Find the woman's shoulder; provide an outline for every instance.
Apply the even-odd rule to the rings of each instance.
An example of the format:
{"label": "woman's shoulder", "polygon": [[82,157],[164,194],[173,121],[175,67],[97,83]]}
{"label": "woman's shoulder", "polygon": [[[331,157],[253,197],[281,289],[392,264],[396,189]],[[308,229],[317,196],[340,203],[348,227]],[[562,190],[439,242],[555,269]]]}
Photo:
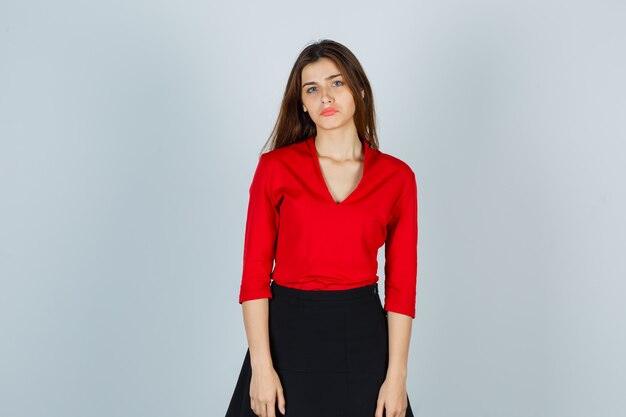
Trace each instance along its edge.
{"label": "woman's shoulder", "polygon": [[300,158],[307,156],[306,139],[277,148],[269,150],[261,154],[260,158],[264,164],[269,165],[293,164],[299,162]]}
{"label": "woman's shoulder", "polygon": [[416,176],[412,168],[409,163],[397,156],[380,150],[376,150],[376,162],[379,167],[384,170],[392,173],[397,175],[408,176]]}

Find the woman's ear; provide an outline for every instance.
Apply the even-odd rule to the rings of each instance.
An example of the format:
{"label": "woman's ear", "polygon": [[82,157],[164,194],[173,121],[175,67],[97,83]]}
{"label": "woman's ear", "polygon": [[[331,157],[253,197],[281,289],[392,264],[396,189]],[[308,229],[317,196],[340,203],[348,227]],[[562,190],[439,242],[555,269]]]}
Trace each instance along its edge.
{"label": "woman's ear", "polygon": [[362,98],[364,98],[364,89],[362,89],[361,92]]}

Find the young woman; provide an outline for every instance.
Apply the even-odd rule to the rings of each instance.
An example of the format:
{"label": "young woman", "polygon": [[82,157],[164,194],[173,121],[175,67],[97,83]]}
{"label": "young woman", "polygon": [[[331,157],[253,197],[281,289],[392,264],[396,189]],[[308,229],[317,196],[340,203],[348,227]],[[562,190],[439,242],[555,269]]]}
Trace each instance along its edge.
{"label": "young woman", "polygon": [[[226,417],[274,417],[283,414],[295,417],[413,417],[406,386],[409,344],[416,303],[418,215],[416,177],[407,163],[378,149],[373,96],[369,82],[357,58],[342,44],[329,40],[323,40],[307,46],[299,55],[289,77],[278,120],[270,136],[271,150],[261,154],[250,186],[243,255],[243,270],[239,298],[242,305],[248,348]],[[383,308],[378,291],[377,252],[385,244],[385,304]]]}

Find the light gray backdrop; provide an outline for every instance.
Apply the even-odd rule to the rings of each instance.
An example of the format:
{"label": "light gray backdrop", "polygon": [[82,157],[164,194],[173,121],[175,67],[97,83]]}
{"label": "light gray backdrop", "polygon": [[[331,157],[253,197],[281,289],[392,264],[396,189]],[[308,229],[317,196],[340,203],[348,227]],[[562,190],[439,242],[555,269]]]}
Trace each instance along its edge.
{"label": "light gray backdrop", "polygon": [[259,151],[275,121],[288,73],[298,53],[310,41],[328,37],[348,45],[361,61],[373,85],[379,120],[381,150],[406,160],[416,172],[419,188],[419,269],[417,310],[409,358],[408,392],[417,417],[606,417],[623,415],[626,377],[625,155],[626,123],[626,7],[622,1],[530,1],[278,2],[0,0],[0,415],[4,417],[222,417],[228,405],[247,345],[238,298],[247,193]]}

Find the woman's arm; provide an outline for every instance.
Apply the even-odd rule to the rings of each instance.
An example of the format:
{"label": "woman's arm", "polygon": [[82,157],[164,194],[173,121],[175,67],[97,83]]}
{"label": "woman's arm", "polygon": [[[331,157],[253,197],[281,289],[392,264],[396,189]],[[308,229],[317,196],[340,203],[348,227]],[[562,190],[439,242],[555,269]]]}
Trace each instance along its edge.
{"label": "woman's arm", "polygon": [[387,378],[403,378],[406,382],[408,362],[408,355],[413,321],[412,317],[406,315],[393,312],[387,312],[387,318],[389,333],[389,362],[387,372]]}
{"label": "woman's arm", "polygon": [[242,303],[244,323],[250,353],[251,365],[253,370],[263,367],[273,366],[270,350],[269,341],[269,328],[268,324],[269,312],[269,305],[268,298],[263,298],[259,299],[251,300]]}
{"label": "woman's arm", "polygon": [[244,321],[249,347],[252,372],[250,387],[251,408],[256,415],[261,416],[275,417],[275,409],[276,405],[282,414],[286,413],[286,403],[281,381],[273,365],[269,343],[269,303],[268,298],[261,298],[242,302]]}
{"label": "woman's arm", "polygon": [[383,417],[383,412],[390,417],[405,417],[408,406],[408,398],[406,390],[406,384],[408,360],[408,354],[413,318],[408,315],[387,311],[389,354],[389,360],[386,377],[380,389],[377,401],[377,405],[374,417]]}

